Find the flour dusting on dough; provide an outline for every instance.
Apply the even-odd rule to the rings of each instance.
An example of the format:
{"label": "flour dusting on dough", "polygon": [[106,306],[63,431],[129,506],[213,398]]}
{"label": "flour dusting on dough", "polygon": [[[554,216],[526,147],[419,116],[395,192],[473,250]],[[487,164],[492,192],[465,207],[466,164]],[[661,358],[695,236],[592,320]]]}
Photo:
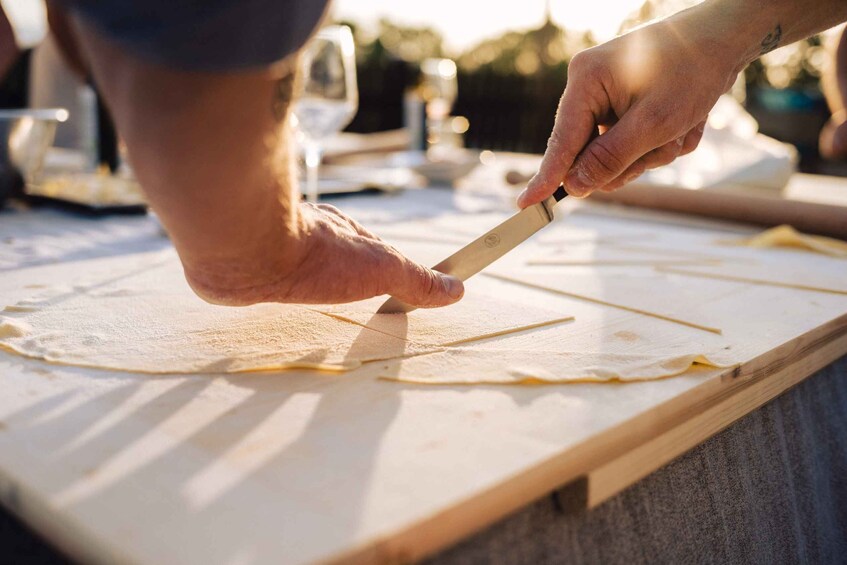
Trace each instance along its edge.
{"label": "flour dusting on dough", "polygon": [[550,325],[572,321],[573,317],[558,312],[529,307],[477,294],[468,294],[462,301],[444,308],[415,310],[407,314],[375,314],[385,298],[379,297],[351,304],[324,306],[318,306],[313,309],[328,316],[364,327],[415,343],[431,346],[454,346],[483,340]]}
{"label": "flour dusting on dough", "polygon": [[[140,271],[131,278],[85,285],[51,287],[33,298],[19,302],[0,319],[0,346],[24,356],[70,365],[147,373],[224,373],[302,369],[340,372],[357,368],[365,362],[397,358],[433,350],[381,333],[330,318],[296,305],[264,304],[241,308],[210,305],[195,296],[186,283],[179,261],[174,256],[171,261]],[[126,258],[118,258],[114,272],[127,272]]]}
{"label": "flour dusting on dough", "polygon": [[0,317],[0,339],[9,338],[21,338],[27,335],[31,330],[29,325],[19,320],[14,320],[10,318]]}
{"label": "flour dusting on dough", "polygon": [[30,312],[35,311],[36,308],[32,306],[21,304],[17,304],[13,305],[9,305],[4,308],[2,312],[13,313]]}

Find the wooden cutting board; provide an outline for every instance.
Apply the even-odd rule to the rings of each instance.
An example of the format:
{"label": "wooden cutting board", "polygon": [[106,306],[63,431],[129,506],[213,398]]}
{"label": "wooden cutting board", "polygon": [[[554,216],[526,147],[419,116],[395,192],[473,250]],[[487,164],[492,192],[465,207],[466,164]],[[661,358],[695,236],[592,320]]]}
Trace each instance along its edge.
{"label": "wooden cutting board", "polygon": [[[425,386],[377,380],[370,366],[346,376],[297,372],[274,374],[155,376],[57,366],[0,352],[0,501],[67,552],[83,561],[130,563],[396,563],[417,559],[455,542],[559,487],[574,509],[595,506],[847,352],[847,296],[715,280],[699,282],[710,289],[711,305],[691,305],[725,330],[721,336],[494,279],[485,284],[515,300],[573,313],[575,322],[509,338],[508,346],[536,347],[540,356],[551,347],[616,351],[633,343],[725,344],[742,364],[732,369],[699,369],[667,380],[626,384],[535,386]],[[27,296],[28,286],[53,283],[83,269],[90,276],[113,273],[115,257],[6,270],[0,277],[0,297],[8,303]],[[672,227],[629,219],[623,222],[636,231],[674,240],[680,232],[711,238],[709,230]],[[567,225],[601,231],[610,218],[574,215]],[[805,256],[804,263],[832,260]],[[785,253],[782,260],[791,265],[793,253]]]}

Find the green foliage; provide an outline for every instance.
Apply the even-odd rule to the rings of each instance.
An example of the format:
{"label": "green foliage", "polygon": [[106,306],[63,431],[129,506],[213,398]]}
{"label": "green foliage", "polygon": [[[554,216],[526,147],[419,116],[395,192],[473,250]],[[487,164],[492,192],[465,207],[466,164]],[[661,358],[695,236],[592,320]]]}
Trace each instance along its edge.
{"label": "green foliage", "polygon": [[386,19],[381,19],[378,23],[376,33],[369,33],[360,27],[348,22],[343,22],[353,29],[357,52],[357,58],[360,65],[374,65],[379,66],[389,60],[395,61],[399,60],[411,63],[419,63],[426,58],[439,57],[444,57],[443,39],[439,32],[429,27],[413,27],[397,25]]}
{"label": "green foliage", "polygon": [[426,58],[451,56],[455,58],[460,69],[470,72],[482,69],[502,75],[518,75],[525,76],[553,74],[563,75],[567,69],[567,63],[576,52],[595,45],[596,41],[590,32],[579,33],[566,31],[549,20],[537,29],[508,32],[500,36],[486,40],[458,55],[447,53],[441,35],[431,28],[403,26],[381,19],[375,32],[368,33],[350,22],[343,22],[354,29],[354,35],[357,45],[357,56],[360,66],[381,67],[388,61],[400,60],[410,63],[418,63]]}

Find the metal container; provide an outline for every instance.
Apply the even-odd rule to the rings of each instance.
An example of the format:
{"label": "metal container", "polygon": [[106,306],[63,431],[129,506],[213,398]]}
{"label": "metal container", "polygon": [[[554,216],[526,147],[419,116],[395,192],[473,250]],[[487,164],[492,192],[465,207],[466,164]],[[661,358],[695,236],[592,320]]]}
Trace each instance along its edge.
{"label": "metal container", "polygon": [[47,149],[52,146],[58,124],[67,120],[68,116],[67,110],[60,108],[52,109],[10,109],[0,110],[0,178],[0,209],[10,197],[22,197],[26,186],[34,184],[40,175]]}
{"label": "metal container", "polygon": [[0,167],[17,169],[26,184],[34,183],[41,171],[47,150],[52,146],[58,124],[68,120],[68,111],[60,107],[50,109],[10,109],[0,110],[0,138],[3,142],[0,146]]}

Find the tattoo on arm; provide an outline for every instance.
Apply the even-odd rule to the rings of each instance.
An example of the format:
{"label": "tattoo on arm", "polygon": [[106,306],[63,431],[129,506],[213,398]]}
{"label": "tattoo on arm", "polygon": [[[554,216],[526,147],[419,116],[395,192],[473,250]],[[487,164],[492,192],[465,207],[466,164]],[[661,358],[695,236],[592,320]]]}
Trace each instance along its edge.
{"label": "tattoo on arm", "polygon": [[773,31],[766,35],[761,42],[761,47],[760,54],[763,55],[777,48],[781,39],[782,32],[781,27],[778,23]]}

